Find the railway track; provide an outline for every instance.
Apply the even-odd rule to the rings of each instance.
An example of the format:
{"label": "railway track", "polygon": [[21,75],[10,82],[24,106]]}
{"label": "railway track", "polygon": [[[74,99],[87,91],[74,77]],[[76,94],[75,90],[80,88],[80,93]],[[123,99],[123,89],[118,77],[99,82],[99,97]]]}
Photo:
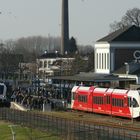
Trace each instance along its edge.
{"label": "railway track", "polygon": [[[125,129],[133,131],[140,131],[140,121],[139,119],[135,119],[131,120],[133,119],[124,118],[113,116],[99,114],[86,112],[72,110],[68,112],[73,114],[71,115],[76,117],[75,118],[77,120],[81,120],[89,124],[93,123],[94,124],[102,126],[106,126],[116,128]],[[74,118],[69,118],[69,119],[73,119]],[[88,117],[88,121],[87,119]]]}

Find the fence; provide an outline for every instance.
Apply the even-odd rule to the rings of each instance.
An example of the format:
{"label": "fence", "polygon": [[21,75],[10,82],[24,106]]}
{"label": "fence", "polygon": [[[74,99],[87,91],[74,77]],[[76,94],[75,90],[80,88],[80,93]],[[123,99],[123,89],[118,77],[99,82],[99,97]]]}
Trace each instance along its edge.
{"label": "fence", "polygon": [[86,123],[82,121],[70,120],[53,116],[46,115],[33,112],[26,112],[4,108],[0,108],[0,120],[5,120],[15,123],[13,124],[18,124],[29,127],[34,128],[48,132],[55,136],[55,135],[58,136],[62,137],[63,140],[140,140],[140,136],[139,132],[131,131],[128,130],[109,127]]}

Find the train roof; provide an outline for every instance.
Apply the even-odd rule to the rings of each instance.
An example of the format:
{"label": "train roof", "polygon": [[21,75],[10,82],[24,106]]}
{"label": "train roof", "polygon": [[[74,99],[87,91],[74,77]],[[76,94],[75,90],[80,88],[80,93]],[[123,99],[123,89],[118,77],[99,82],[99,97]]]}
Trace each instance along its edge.
{"label": "train roof", "polygon": [[75,92],[78,88],[78,91],[87,91],[87,92],[94,89],[94,92],[98,93],[102,93],[111,94],[109,93],[118,94],[126,94],[131,90],[124,89],[120,89],[106,88],[95,87],[91,88],[92,87],[79,86],[75,86],[72,88],[72,92]]}

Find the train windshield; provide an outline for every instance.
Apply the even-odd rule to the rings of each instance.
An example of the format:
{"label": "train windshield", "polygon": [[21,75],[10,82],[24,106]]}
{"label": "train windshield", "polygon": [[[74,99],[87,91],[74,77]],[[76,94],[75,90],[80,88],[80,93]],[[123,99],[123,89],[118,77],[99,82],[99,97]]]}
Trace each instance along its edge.
{"label": "train windshield", "polygon": [[133,107],[139,107],[137,100],[134,98],[133,97],[133,102],[132,103]]}
{"label": "train windshield", "polygon": [[4,87],[3,85],[0,85],[0,95],[4,94],[3,93]]}
{"label": "train windshield", "polygon": [[139,105],[136,99],[134,97],[133,99],[130,97],[128,97],[128,106],[130,107],[134,106],[132,107],[139,107]]}

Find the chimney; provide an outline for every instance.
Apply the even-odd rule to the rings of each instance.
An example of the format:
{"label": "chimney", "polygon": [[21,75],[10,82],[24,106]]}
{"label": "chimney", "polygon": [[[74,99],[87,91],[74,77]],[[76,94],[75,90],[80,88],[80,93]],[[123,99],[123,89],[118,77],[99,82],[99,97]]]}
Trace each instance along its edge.
{"label": "chimney", "polygon": [[68,10],[69,12],[68,5],[68,0],[62,0],[62,16],[61,31],[61,54],[64,55],[64,52],[68,51],[69,45],[69,15]]}

